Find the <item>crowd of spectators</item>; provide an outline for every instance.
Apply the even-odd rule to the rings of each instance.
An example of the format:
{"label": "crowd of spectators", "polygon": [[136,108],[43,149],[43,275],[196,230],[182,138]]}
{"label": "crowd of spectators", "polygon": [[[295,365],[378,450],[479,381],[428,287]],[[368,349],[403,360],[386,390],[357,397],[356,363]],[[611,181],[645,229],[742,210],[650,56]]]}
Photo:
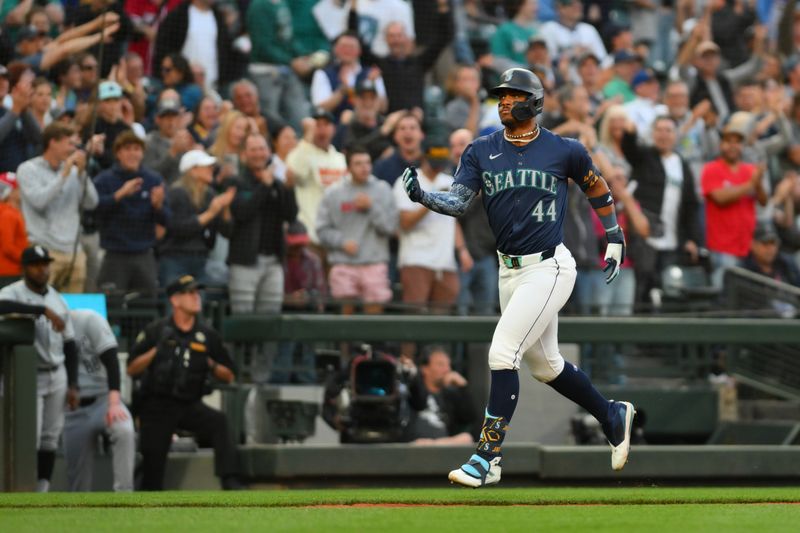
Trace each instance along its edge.
{"label": "crowd of spectators", "polygon": [[227,293],[232,313],[280,312],[282,308],[380,313],[390,304],[435,312],[494,314],[497,306],[497,255],[480,205],[456,222],[410,202],[396,179],[407,165],[418,166],[423,188],[448,189],[462,152],[472,139],[502,127],[488,91],[507,67],[526,66],[540,77],[547,93],[539,125],[584,143],[612,189],[631,252],[619,284],[610,289],[601,282],[602,227],[580,195],[572,195],[563,238],[578,262],[579,275],[573,301],[576,312],[628,312],[649,301],[665,266],[702,264],[718,287],[725,268],[737,265],[795,284],[800,235],[796,206],[800,200],[800,12],[796,0],[645,0],[634,2],[555,0],[93,0],[79,1],[9,0],[0,11],[0,277],[20,276],[20,253],[29,243],[45,245],[53,256],[53,283],[60,291],[156,292],[179,274],[188,274]]}

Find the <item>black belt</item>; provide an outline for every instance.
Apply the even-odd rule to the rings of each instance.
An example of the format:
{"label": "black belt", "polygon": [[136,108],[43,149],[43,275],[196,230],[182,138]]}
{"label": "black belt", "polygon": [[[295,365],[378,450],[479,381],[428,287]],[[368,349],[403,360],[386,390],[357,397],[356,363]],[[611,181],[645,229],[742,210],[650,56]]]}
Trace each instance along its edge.
{"label": "black belt", "polygon": [[100,397],[98,396],[93,396],[91,397],[86,397],[80,398],[79,405],[81,407],[85,407],[93,404]]}
{"label": "black belt", "polygon": [[60,365],[57,365],[53,366],[41,366],[37,367],[37,372],[50,372],[54,371],[58,369]]}

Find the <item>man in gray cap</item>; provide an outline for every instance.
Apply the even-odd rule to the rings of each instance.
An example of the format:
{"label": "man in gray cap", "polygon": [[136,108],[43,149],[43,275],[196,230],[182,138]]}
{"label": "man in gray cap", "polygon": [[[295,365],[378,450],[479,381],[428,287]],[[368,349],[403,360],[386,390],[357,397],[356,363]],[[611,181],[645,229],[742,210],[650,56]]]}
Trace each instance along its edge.
{"label": "man in gray cap", "polygon": [[158,102],[155,121],[157,128],[147,135],[143,164],[155,171],[168,183],[175,181],[180,175],[179,164],[182,155],[192,148],[194,140],[182,123],[183,111],[179,95],[174,90],[168,90],[163,92]]}

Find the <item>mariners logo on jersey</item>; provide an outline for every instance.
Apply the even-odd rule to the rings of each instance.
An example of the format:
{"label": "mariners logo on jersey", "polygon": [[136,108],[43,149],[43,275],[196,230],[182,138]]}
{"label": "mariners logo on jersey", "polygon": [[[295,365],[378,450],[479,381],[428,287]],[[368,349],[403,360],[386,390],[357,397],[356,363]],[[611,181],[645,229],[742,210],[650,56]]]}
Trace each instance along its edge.
{"label": "mariners logo on jersey", "polygon": [[483,193],[483,200],[497,243],[497,249],[508,255],[525,255],[540,252],[556,246],[563,241],[562,223],[566,215],[567,199],[567,179],[571,178],[581,185],[596,179],[597,173],[585,148],[575,141],[559,137],[542,128],[538,138],[525,146],[517,146],[505,140],[502,130],[477,139],[464,151],[454,181]]}

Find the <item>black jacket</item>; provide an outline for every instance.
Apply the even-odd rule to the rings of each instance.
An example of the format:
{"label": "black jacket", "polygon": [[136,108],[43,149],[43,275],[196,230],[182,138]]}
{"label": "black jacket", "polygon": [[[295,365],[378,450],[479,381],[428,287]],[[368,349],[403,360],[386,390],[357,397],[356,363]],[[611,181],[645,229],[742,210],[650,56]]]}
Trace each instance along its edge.
{"label": "black jacket", "polygon": [[167,233],[159,244],[158,248],[160,255],[165,256],[187,255],[206,256],[214,246],[218,232],[226,236],[230,225],[224,221],[221,214],[204,227],[198,222],[198,216],[208,208],[214,195],[208,190],[203,203],[199,209],[193,204],[187,190],[179,186],[172,186],[166,193],[172,216],[167,227]]}
{"label": "black jacket", "polygon": [[[170,53],[181,51],[185,42],[189,24],[189,8],[191,4],[191,0],[186,0],[167,15],[159,26],[155,46],[152,69],[155,74],[160,76],[160,65],[164,57]],[[219,84],[221,85],[235,80],[242,76],[247,59],[244,55],[233,49],[232,43],[233,39],[228,30],[223,13],[215,4],[212,8],[217,25],[217,51]]]}
{"label": "black jacket", "polygon": [[[622,149],[625,157],[632,166],[631,179],[637,181],[638,185],[634,195],[643,212],[651,222],[658,221],[661,213],[664,196],[666,176],[660,155],[654,147],[639,144],[635,133],[625,133],[622,142]],[[689,239],[700,245],[703,243],[702,233],[699,225],[698,216],[699,203],[694,188],[694,181],[692,172],[686,161],[681,158],[683,174],[682,194],[678,214],[678,220],[677,224],[679,248]],[[658,231],[655,227],[654,236],[658,236]]]}
{"label": "black jacket", "polygon": [[283,223],[295,220],[298,211],[293,190],[287,189],[284,184],[276,179],[269,187],[257,181],[248,169],[243,169],[240,177],[233,181],[238,190],[231,206],[232,220],[228,263],[249,266],[256,264],[258,254],[273,254],[282,258],[284,251]]}
{"label": "black jacket", "polygon": [[[427,72],[436,62],[443,49],[453,40],[453,15],[449,12],[439,15],[437,26],[439,30],[436,34],[436,40],[428,45],[420,52],[414,52],[405,59],[394,58],[390,55],[383,58],[376,57],[371,52],[369,46],[362,42],[362,65],[366,68],[375,65],[379,67],[386,89],[389,106],[388,112],[405,109],[409,110],[415,107],[423,108],[424,102],[424,78]],[[358,17],[355,11],[351,9],[348,21],[348,30],[358,32]]]}

